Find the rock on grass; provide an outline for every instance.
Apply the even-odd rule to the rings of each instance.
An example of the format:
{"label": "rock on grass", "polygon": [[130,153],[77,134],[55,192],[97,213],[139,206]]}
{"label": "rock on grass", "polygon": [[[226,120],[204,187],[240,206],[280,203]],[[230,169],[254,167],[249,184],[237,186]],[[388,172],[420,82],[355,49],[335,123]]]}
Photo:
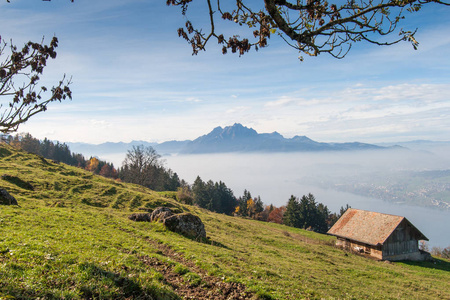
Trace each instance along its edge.
{"label": "rock on grass", "polygon": [[10,196],[9,192],[4,189],[0,189],[0,205],[18,205],[18,203],[16,199],[11,195]]}

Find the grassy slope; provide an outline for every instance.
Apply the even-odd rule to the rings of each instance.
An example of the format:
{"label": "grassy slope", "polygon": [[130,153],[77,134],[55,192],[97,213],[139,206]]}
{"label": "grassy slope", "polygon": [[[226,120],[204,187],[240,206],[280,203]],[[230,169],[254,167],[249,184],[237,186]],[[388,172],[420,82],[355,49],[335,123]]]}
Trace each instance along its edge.
{"label": "grassy slope", "polygon": [[[80,169],[42,159],[36,156],[0,146],[0,175],[8,174],[30,183],[35,191],[26,189],[16,182],[0,180],[0,187],[6,188],[19,202],[20,206],[0,206],[0,299],[12,296],[19,298],[43,297],[48,298],[122,298],[177,299],[180,293],[169,283],[164,273],[148,264],[148,260],[157,261],[178,273],[186,285],[209,289],[216,288],[208,284],[204,272],[226,282],[242,283],[259,298],[289,299],[353,298],[358,299],[450,299],[450,262],[443,260],[425,263],[387,263],[374,261],[333,248],[334,238],[288,227],[216,214],[190,206],[184,206],[165,196],[171,194],[157,193],[135,185],[120,183],[93,175]],[[197,242],[166,230],[161,224],[132,222],[126,217],[140,206],[152,208],[165,205],[196,214],[204,221],[210,242],[206,243]],[[170,255],[160,245],[173,249]]]}

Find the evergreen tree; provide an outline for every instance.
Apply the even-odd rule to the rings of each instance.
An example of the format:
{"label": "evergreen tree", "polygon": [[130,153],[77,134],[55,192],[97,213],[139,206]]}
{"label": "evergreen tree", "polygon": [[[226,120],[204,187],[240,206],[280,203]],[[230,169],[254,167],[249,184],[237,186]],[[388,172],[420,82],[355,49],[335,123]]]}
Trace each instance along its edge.
{"label": "evergreen tree", "polygon": [[216,189],[218,193],[219,200],[221,204],[221,210],[220,212],[230,215],[234,212],[235,206],[237,205],[237,201],[231,189],[228,188],[224,182],[220,181],[219,183],[216,183]]}
{"label": "evergreen tree", "polygon": [[284,212],[283,219],[283,224],[294,227],[301,227],[300,206],[300,204],[298,198],[293,195],[292,194],[286,206],[286,211]]}
{"label": "evergreen tree", "polygon": [[239,197],[238,201],[238,205],[236,209],[236,214],[244,217],[249,216],[248,207],[248,203],[252,198],[251,193],[245,189],[242,197]]}
{"label": "evergreen tree", "polygon": [[193,203],[201,207],[215,212],[228,214],[232,214],[236,206],[237,201],[231,190],[224,183],[220,181],[215,183],[211,180],[205,183],[198,175],[192,186],[193,198]]}
{"label": "evergreen tree", "polygon": [[330,214],[330,212],[327,207],[327,206],[321,203],[320,202],[317,206],[317,212],[316,219],[315,223],[313,227],[315,232],[325,233],[330,229],[329,225],[327,221]]}
{"label": "evergreen tree", "polygon": [[346,204],[346,206],[344,207],[341,206],[340,211],[338,217],[339,218],[350,208],[352,207],[348,205],[350,204]]}
{"label": "evergreen tree", "polygon": [[294,196],[291,196],[286,207],[286,210],[283,217],[283,224],[294,227],[313,230],[313,231],[325,233],[329,228],[327,221],[330,213],[328,209],[324,204],[320,203],[316,203],[315,197],[310,193],[307,195],[303,195],[300,200]]}
{"label": "evergreen tree", "polygon": [[206,187],[206,185],[198,175],[197,177],[193,184],[192,189],[194,196],[194,204],[198,205],[199,207],[206,208],[208,204],[208,197]]}

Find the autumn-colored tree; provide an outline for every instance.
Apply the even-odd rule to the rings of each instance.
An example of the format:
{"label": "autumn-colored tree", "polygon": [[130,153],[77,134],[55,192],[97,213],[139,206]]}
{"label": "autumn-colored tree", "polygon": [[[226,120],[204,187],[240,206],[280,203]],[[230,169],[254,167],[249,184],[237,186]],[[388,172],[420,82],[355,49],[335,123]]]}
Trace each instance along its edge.
{"label": "autumn-colored tree", "polygon": [[263,211],[264,208],[263,203],[259,195],[258,197],[248,199],[247,202],[247,213],[248,217],[255,219],[257,219],[259,218],[259,214]]}
{"label": "autumn-colored tree", "polygon": [[114,168],[112,164],[106,163],[101,167],[99,174],[100,175],[104,177],[106,177],[116,179],[118,176],[117,170]]}
{"label": "autumn-colored tree", "polygon": [[271,204],[272,205],[265,206],[262,212],[258,213],[255,218],[256,219],[260,221],[266,221],[267,223],[269,215],[274,209],[273,205]]}
{"label": "autumn-colored tree", "polygon": [[255,214],[254,207],[254,202],[252,198],[251,198],[246,201],[246,206],[247,216],[250,216],[248,217],[253,218]]}
{"label": "autumn-colored tree", "polygon": [[[244,192],[243,196],[239,197],[239,198],[237,201],[237,206],[240,208],[235,208],[235,215],[241,216],[245,217],[248,216],[248,211],[249,203],[252,204],[253,202],[253,200],[250,192],[245,189]],[[248,201],[251,200],[251,202]]]}
{"label": "autumn-colored tree", "polygon": [[104,164],[101,168],[99,174],[100,175],[104,177],[110,177],[109,175],[111,171],[111,167],[107,164]]}
{"label": "autumn-colored tree", "polygon": [[91,158],[88,162],[86,166],[86,170],[90,171],[94,173],[96,172],[99,165],[99,160],[95,157],[91,157]]}
{"label": "autumn-colored tree", "polygon": [[283,218],[284,214],[286,211],[286,206],[282,206],[278,208],[273,208],[273,209],[269,214],[267,221],[270,222],[281,224],[283,224]]}

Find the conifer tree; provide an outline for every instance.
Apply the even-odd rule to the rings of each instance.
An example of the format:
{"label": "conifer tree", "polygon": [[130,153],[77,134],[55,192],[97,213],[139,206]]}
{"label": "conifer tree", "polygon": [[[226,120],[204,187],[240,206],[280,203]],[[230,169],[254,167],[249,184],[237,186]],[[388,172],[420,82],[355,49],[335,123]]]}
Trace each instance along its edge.
{"label": "conifer tree", "polygon": [[286,206],[286,210],[283,217],[283,224],[294,227],[301,227],[300,212],[300,204],[298,198],[293,195],[292,194]]}

